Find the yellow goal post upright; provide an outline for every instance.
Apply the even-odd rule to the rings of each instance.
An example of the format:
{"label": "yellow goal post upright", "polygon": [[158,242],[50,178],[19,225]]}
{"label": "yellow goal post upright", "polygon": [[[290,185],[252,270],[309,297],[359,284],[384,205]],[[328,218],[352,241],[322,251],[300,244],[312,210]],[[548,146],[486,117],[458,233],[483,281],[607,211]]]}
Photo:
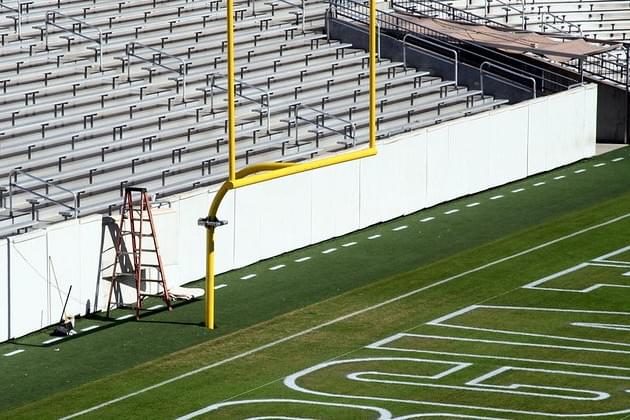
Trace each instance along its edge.
{"label": "yellow goal post upright", "polygon": [[217,213],[221,202],[228,191],[254,184],[320,168],[376,155],[376,22],[377,17],[376,0],[369,1],[369,128],[369,146],[363,149],[303,163],[266,163],[254,164],[236,172],[236,155],[235,132],[236,121],[235,102],[234,58],[234,0],[227,0],[227,51],[228,135],[228,144],[229,176],[217,192],[209,209],[207,217],[198,220],[198,224],[206,228],[206,245],[207,249],[206,266],[206,285],[205,324],[208,329],[215,329],[215,270],[214,261],[215,255],[214,232],[216,228],[227,223],[217,219]]}

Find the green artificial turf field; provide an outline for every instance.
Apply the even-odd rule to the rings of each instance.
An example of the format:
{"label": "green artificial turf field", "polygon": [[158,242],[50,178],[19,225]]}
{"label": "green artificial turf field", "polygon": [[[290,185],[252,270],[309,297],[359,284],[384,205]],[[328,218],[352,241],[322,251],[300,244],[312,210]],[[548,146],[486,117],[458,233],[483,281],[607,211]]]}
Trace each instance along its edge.
{"label": "green artificial turf field", "polygon": [[179,305],[173,312],[159,311],[138,321],[110,321],[100,318],[80,320],[79,328],[88,329],[73,339],[44,344],[50,338],[43,332],[0,345],[1,358],[0,417],[58,418],[85,411],[85,418],[168,418],[197,414],[211,418],[410,418],[414,417],[509,418],[564,417],[612,413],[606,418],[630,418],[630,276],[630,185],[628,148],[601,157],[446,204],[220,276],[218,329],[210,333],[201,327],[202,301]]}

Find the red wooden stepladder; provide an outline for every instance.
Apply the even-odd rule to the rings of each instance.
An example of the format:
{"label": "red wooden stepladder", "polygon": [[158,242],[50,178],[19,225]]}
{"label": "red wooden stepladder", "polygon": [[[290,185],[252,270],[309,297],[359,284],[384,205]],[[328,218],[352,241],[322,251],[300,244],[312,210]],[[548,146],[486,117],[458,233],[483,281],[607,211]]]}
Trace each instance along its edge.
{"label": "red wooden stepladder", "polygon": [[[135,286],[136,294],[135,315],[139,320],[143,302],[148,296],[161,297],[169,310],[172,309],[161,256],[159,250],[152,212],[150,195],[145,188],[133,187],[127,187],[125,191],[120,220],[118,235],[114,242],[116,256],[113,266],[112,279],[109,294],[107,316],[109,316],[115,289],[119,290],[123,279],[132,277]],[[131,270],[124,272],[123,264],[126,255],[131,265]],[[146,278],[146,272],[157,272],[157,278]],[[157,284],[157,290],[146,290],[149,284]],[[131,245],[131,252],[127,248],[129,241]],[[150,239],[143,242],[143,238]],[[145,262],[148,257],[149,262]]]}

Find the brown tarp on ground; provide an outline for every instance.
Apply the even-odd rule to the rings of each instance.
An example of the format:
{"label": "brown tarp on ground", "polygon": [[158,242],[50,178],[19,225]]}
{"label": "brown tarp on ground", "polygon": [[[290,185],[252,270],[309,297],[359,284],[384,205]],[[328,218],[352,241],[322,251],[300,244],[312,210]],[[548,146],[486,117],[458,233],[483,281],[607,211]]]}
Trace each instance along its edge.
{"label": "brown tarp on ground", "polygon": [[467,24],[432,18],[422,18],[406,14],[396,13],[401,17],[414,22],[424,27],[460,40],[467,41],[513,53],[519,53],[530,52],[558,62],[567,62],[573,59],[597,54],[618,48],[618,46],[605,46],[592,44],[580,39],[562,40],[551,38],[532,32],[507,31],[494,29],[483,25]]}

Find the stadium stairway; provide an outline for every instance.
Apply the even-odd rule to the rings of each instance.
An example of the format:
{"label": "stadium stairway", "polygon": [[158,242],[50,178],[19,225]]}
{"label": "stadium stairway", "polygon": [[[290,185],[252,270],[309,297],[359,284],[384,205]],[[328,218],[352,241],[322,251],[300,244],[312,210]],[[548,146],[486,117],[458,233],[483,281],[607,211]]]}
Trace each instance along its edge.
{"label": "stadium stairway", "polygon": [[[19,19],[15,9],[0,8],[0,20],[11,24],[0,27],[0,180],[0,237],[66,218],[118,210],[125,186],[142,185],[158,197],[224,181],[227,173],[227,153],[225,4],[221,1],[84,1],[23,2]],[[249,0],[236,2],[237,154],[239,166],[262,161],[297,161],[359,145],[368,139],[368,55],[363,51],[326,37],[322,30],[326,2],[314,1],[303,2]],[[380,138],[498,107],[505,102],[384,58],[378,62],[378,134]]]}

